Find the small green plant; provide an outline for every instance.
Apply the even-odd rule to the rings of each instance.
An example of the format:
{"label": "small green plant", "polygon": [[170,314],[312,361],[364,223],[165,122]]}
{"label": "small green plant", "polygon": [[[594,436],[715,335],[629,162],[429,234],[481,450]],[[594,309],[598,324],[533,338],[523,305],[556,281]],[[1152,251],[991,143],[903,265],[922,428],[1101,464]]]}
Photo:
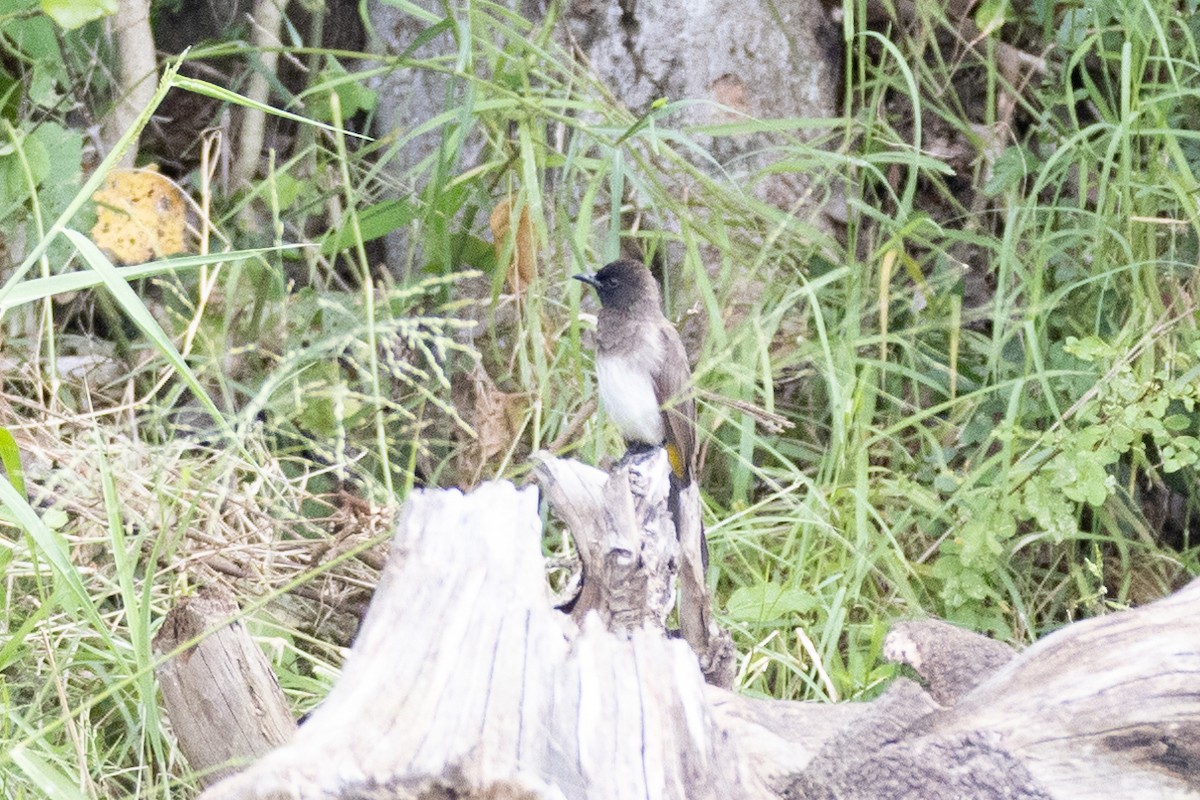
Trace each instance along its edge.
{"label": "small green plant", "polygon": [[1119,490],[1117,466],[1125,463],[1132,494],[1137,471],[1164,475],[1193,467],[1200,459],[1200,421],[1195,412],[1200,393],[1200,345],[1177,355],[1172,364],[1143,379],[1137,376],[1128,358],[1096,337],[1068,338],[1063,352],[1102,370],[1093,390],[1077,402],[1070,424],[1057,425],[1050,433],[1010,430],[1003,435],[1026,449],[1000,483],[967,493],[953,505],[962,522],[943,541],[933,568],[949,618],[1006,637],[1012,634],[1007,620],[1013,608],[1006,598],[1007,573],[1020,566],[1019,552],[1042,542],[1056,546],[1084,537],[1083,519],[1098,512]]}

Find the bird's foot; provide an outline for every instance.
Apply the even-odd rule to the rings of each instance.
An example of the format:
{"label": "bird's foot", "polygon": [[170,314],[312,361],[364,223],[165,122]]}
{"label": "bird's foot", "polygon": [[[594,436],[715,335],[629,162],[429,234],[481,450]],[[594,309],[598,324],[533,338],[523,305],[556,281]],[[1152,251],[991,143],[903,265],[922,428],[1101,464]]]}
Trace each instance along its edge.
{"label": "bird's foot", "polygon": [[659,445],[642,442],[633,442],[627,444],[627,449],[625,454],[621,460],[623,461],[647,455],[659,447]]}
{"label": "bird's foot", "polygon": [[639,465],[654,457],[656,452],[662,448],[658,445],[640,442],[628,443],[625,454],[619,460],[617,466],[633,466],[635,473],[638,469]]}

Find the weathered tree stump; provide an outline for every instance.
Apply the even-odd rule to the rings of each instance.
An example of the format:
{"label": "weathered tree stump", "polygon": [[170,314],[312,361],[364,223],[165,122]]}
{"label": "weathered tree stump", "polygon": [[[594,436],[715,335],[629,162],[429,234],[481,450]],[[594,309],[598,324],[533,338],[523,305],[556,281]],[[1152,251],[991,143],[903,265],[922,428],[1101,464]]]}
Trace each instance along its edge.
{"label": "weathered tree stump", "polygon": [[[604,585],[594,587],[596,608],[579,622],[551,607],[543,575],[537,490],[496,481],[469,493],[433,490],[415,493],[407,505],[379,588],[338,684],[290,743],[204,793],[203,800],[242,798],[522,797],[559,798],[1123,798],[1200,796],[1200,582],[1150,606],[1070,625],[1019,654],[936,622],[905,623],[888,639],[888,653],[909,663],[934,691],[902,678],[875,702],[830,704],[754,701],[705,684],[693,648],[663,631],[664,589],[649,577],[643,583],[654,612],[633,614],[631,594],[609,603]],[[561,462],[548,467],[557,477],[550,498],[572,480],[597,493],[614,519],[627,520],[631,499],[607,494],[590,471]],[[610,531],[609,559],[634,572],[640,547]],[[573,525],[572,511],[558,508],[559,516]]]}
{"label": "weathered tree stump", "polygon": [[577,624],[594,612],[614,632],[646,626],[665,632],[668,614],[676,605],[675,579],[678,574],[680,633],[697,654],[707,682],[729,689],[733,682],[735,653],[729,635],[714,622],[703,566],[703,534],[698,487],[694,482],[682,490],[676,520],[668,510],[669,470],[665,451],[660,448],[638,456],[627,457],[610,475],[577,462],[545,456],[537,459],[537,478],[550,506],[566,524],[579,550],[584,581],[570,612]]}
{"label": "weathered tree stump", "polygon": [[155,672],[163,694],[163,704],[189,766],[200,775],[201,784],[207,786],[238,771],[254,759],[289,741],[296,727],[285,698],[268,661],[241,622],[235,619],[239,610],[236,601],[224,591],[212,587],[181,601],[168,613],[152,644],[157,657],[180,651],[160,663]]}

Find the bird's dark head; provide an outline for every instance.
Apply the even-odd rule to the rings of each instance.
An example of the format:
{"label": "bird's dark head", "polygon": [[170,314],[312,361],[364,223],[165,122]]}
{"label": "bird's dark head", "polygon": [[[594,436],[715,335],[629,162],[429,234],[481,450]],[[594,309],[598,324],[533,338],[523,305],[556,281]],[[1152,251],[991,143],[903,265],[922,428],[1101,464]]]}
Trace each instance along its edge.
{"label": "bird's dark head", "polygon": [[608,264],[594,274],[580,274],[573,277],[592,286],[596,291],[602,307],[620,310],[630,310],[642,306],[651,306],[656,309],[660,308],[661,302],[658,286],[648,268],[640,262],[631,260],[618,260]]}

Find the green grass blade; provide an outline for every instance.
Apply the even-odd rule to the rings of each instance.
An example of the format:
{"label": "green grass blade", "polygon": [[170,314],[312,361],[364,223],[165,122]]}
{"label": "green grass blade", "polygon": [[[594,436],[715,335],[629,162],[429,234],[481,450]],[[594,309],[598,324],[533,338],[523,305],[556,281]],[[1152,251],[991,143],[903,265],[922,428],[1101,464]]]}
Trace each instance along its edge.
{"label": "green grass blade", "polygon": [[[210,265],[236,262],[260,256],[268,253],[294,249],[303,245],[288,245],[280,247],[268,247],[234,251],[218,254],[194,255],[158,260],[138,265],[114,268],[116,276],[125,283],[144,278],[188,270]],[[21,305],[65,293],[88,289],[103,284],[103,279],[99,273],[93,270],[83,270],[24,281],[14,287],[0,303],[0,317],[8,310]]]}
{"label": "green grass blade", "polygon": [[86,264],[98,274],[103,285],[109,290],[120,307],[158,350],[192,392],[200,404],[209,412],[213,420],[224,433],[232,435],[232,430],[224,416],[212,400],[176,347],[141,300],[111,262],[89,238],[76,231],[68,229],[63,233],[75,246]]}

